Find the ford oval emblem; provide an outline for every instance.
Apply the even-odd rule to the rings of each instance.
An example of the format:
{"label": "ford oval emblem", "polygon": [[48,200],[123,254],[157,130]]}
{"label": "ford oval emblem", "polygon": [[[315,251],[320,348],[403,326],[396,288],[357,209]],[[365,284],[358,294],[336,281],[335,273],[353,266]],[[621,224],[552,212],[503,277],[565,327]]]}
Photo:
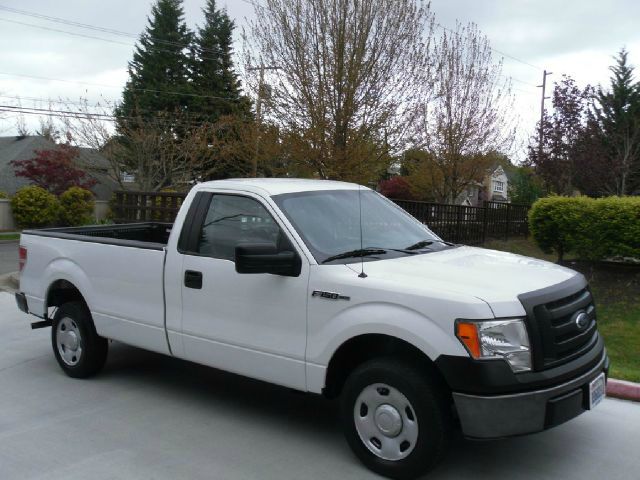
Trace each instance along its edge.
{"label": "ford oval emblem", "polygon": [[575,323],[578,329],[580,330],[584,330],[588,326],[589,322],[589,318],[587,314],[588,313],[582,312],[576,316]]}

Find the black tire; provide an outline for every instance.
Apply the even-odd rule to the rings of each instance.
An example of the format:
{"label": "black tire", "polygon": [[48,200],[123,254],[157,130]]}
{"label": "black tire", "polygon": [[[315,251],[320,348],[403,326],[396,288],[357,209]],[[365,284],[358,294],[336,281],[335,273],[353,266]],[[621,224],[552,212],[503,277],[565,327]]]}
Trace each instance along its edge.
{"label": "black tire", "polygon": [[[369,361],[356,368],[349,376],[344,386],[341,397],[341,410],[343,427],[346,438],[352,450],[365,466],[376,473],[390,478],[406,480],[415,478],[426,473],[441,461],[447,451],[452,430],[451,407],[445,387],[431,377],[429,373],[418,369],[405,362],[390,358],[382,358]],[[382,458],[370,449],[376,439],[367,446],[361,438],[356,427],[356,402],[367,388],[376,384],[386,384],[401,393],[410,403],[410,409],[417,420],[417,439],[411,449],[405,446],[409,453],[404,458],[392,460]],[[363,407],[367,413],[369,408],[358,405],[359,413]],[[405,433],[402,425],[403,433],[396,434],[399,439]],[[405,418],[405,425],[410,422]]]}
{"label": "black tire", "polygon": [[[75,378],[86,378],[94,375],[102,369],[106,361],[108,349],[108,340],[98,335],[89,311],[85,303],[79,301],[66,303],[58,308],[53,318],[51,339],[55,357],[62,370],[69,376]],[[73,336],[62,345],[58,344],[58,337],[64,335],[64,331],[71,331]]]}

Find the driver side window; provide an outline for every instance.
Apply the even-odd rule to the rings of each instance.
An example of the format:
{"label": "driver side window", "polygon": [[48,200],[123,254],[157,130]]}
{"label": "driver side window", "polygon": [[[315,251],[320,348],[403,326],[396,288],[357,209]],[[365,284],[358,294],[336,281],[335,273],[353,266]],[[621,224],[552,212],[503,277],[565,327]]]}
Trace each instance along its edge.
{"label": "driver side window", "polygon": [[234,195],[225,195],[213,194],[208,210],[201,228],[197,249],[198,254],[220,259],[235,261],[235,249],[237,245],[249,243],[266,243],[275,244],[281,250],[291,250],[290,245],[277,223],[261,203],[251,198]]}

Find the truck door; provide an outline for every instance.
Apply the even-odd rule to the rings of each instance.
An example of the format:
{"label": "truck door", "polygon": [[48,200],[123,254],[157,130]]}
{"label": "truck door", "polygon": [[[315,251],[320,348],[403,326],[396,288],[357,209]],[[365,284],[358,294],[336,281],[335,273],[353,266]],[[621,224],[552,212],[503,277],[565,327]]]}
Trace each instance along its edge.
{"label": "truck door", "polygon": [[[182,336],[185,359],[299,389],[305,389],[306,308],[309,265],[303,254],[299,252],[277,219],[275,211],[259,197],[251,194],[200,193],[207,196],[194,216],[188,239],[182,238]],[[267,274],[237,274],[235,267],[235,246],[243,243],[274,243],[282,250],[291,250],[302,257],[302,270],[298,278]]]}

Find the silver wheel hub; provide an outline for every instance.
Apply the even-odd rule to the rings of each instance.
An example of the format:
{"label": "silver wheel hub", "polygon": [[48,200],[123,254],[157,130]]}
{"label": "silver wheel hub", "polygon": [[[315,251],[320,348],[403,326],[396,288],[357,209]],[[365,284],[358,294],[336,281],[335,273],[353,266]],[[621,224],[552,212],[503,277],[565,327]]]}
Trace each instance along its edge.
{"label": "silver wheel hub", "polygon": [[356,429],[361,441],[374,455],[386,460],[397,461],[407,457],[414,450],[418,437],[418,423],[415,411],[405,395],[395,388],[386,384],[377,383],[365,387],[357,398],[354,407],[354,421]]}
{"label": "silver wheel hub", "polygon": [[75,366],[80,360],[83,351],[81,334],[76,323],[73,319],[64,316],[58,323],[56,330],[56,343],[59,354],[64,363],[70,366]]}
{"label": "silver wheel hub", "polygon": [[378,407],[375,414],[375,420],[377,428],[387,437],[396,437],[402,430],[403,425],[401,416],[396,408],[387,404],[385,404]]}

